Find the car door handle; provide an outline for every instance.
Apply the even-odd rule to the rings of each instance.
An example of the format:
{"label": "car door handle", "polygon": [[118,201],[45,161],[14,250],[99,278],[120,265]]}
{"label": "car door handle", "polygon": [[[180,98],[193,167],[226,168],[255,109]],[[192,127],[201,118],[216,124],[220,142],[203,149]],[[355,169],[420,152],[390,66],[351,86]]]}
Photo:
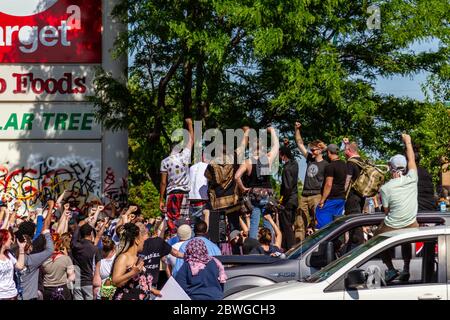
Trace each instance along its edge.
{"label": "car door handle", "polygon": [[429,293],[425,293],[424,295],[418,297],[418,300],[439,300],[443,298],[441,296]]}

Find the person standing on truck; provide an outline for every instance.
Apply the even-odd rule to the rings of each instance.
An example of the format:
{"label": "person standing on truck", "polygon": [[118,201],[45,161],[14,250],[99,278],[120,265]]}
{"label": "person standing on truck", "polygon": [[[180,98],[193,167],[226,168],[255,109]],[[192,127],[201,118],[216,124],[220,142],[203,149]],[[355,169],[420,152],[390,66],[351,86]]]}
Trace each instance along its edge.
{"label": "person standing on truck", "polygon": [[[311,234],[315,228],[315,210],[321,199],[321,190],[324,179],[325,168],[329,163],[323,158],[322,153],[326,148],[326,144],[319,140],[315,140],[309,144],[309,153],[305,146],[300,132],[301,126],[301,122],[295,122],[295,138],[297,146],[303,156],[306,158],[307,166],[303,189],[299,204],[297,215],[295,219],[294,227],[295,239],[297,243],[301,241],[305,238],[305,234]],[[306,219],[306,231],[305,228],[305,223],[304,219]]]}
{"label": "person standing on truck", "polygon": [[[344,153],[347,160],[347,176],[346,181],[345,188],[348,192],[348,195],[346,199],[345,210],[345,215],[352,214],[359,214],[363,212],[365,201],[365,197],[361,197],[351,186],[354,181],[359,177],[361,170],[360,166],[353,161],[359,162],[363,162],[358,152],[358,147],[356,142],[350,142],[348,138],[344,138],[343,142],[345,146],[345,150]],[[350,188],[350,190],[347,189]]]}
{"label": "person standing on truck", "polygon": [[321,228],[333,221],[335,217],[343,214],[345,203],[345,183],[347,175],[347,167],[345,162],[339,159],[339,150],[338,146],[334,144],[330,144],[327,148],[327,151],[330,162],[325,169],[325,181],[322,190],[321,198],[319,204],[316,209],[317,229]]}
{"label": "person standing on truck", "polygon": [[287,251],[295,244],[295,241],[293,229],[293,225],[298,205],[298,174],[299,170],[297,161],[294,158],[290,149],[286,146],[282,146],[279,151],[280,159],[284,164],[282,175],[282,180],[280,192],[281,198],[281,203],[285,208],[279,212],[279,216],[280,228],[284,236],[283,237],[282,247]]}
{"label": "person standing on truck", "polygon": [[166,213],[167,227],[172,235],[176,234],[177,227],[185,222],[185,218],[189,216],[189,198],[190,186],[189,165],[191,161],[191,154],[194,142],[194,135],[192,119],[188,117],[185,121],[189,132],[189,138],[186,144],[182,150],[178,150],[177,146],[174,146],[169,156],[162,160],[161,164],[160,203],[160,211]]}
{"label": "person standing on truck", "polygon": [[[389,164],[392,179],[381,187],[382,202],[386,216],[384,220],[377,229],[376,234],[380,234],[389,231],[407,228],[414,228],[419,227],[416,217],[418,210],[418,175],[414,152],[410,136],[406,134],[402,134],[402,139],[405,145],[407,158],[402,155],[396,155],[390,159]],[[404,262],[404,267],[402,273],[393,267],[391,252],[389,250],[384,252],[382,256],[383,263],[385,263],[388,269],[385,276],[386,282],[390,282],[399,277],[399,280],[406,281],[409,279],[409,266],[412,256],[410,243],[402,246],[402,255]]]}

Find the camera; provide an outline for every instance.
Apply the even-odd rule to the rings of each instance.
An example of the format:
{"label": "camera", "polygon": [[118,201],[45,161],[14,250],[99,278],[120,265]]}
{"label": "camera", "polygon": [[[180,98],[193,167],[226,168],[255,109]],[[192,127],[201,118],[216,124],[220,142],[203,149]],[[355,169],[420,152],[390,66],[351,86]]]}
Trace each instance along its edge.
{"label": "camera", "polygon": [[279,211],[284,209],[284,207],[278,203],[277,199],[273,197],[269,197],[268,202],[265,206],[265,214],[269,214],[273,216],[273,215]]}
{"label": "camera", "polygon": [[253,206],[249,195],[247,194],[243,196],[242,200],[241,209],[242,213],[246,214],[247,213],[251,213],[253,210]]}

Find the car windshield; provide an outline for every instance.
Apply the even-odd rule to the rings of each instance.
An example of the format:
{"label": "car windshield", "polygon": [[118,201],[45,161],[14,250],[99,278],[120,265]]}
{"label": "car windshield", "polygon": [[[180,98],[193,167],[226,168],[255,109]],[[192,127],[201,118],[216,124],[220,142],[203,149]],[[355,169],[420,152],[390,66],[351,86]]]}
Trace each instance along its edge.
{"label": "car windshield", "polygon": [[305,239],[286,252],[287,259],[298,259],[303,253],[308,251],[312,247],[348,220],[347,216],[334,221]]}
{"label": "car windshield", "polygon": [[305,279],[306,282],[317,283],[325,280],[335,273],[345,265],[377,244],[387,239],[388,237],[382,235],[378,235],[373,238],[363,245],[356,248],[352,251],[343,256],[309,277]]}

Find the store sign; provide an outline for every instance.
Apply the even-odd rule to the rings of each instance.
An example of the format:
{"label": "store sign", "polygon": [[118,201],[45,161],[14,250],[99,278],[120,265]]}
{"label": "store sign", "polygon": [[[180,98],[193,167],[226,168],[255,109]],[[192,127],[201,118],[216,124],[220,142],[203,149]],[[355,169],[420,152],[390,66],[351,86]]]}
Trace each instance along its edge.
{"label": "store sign", "polygon": [[28,103],[24,104],[12,104],[2,103],[3,112],[0,113],[0,140],[13,139],[101,139],[101,126],[95,121],[95,117],[92,106],[93,105],[77,103],[76,106],[68,104],[54,104],[40,103],[32,104]]}
{"label": "store sign", "polygon": [[24,65],[20,66],[0,66],[0,101],[33,101],[37,100],[42,101],[84,101],[88,95],[93,95],[93,80],[95,73],[95,68],[92,66],[87,67],[83,66],[63,66],[59,65],[55,66],[41,65]]}
{"label": "store sign", "polygon": [[102,43],[101,39],[102,27],[102,19],[101,0],[0,0],[0,63],[101,63],[102,52],[101,54]]}

